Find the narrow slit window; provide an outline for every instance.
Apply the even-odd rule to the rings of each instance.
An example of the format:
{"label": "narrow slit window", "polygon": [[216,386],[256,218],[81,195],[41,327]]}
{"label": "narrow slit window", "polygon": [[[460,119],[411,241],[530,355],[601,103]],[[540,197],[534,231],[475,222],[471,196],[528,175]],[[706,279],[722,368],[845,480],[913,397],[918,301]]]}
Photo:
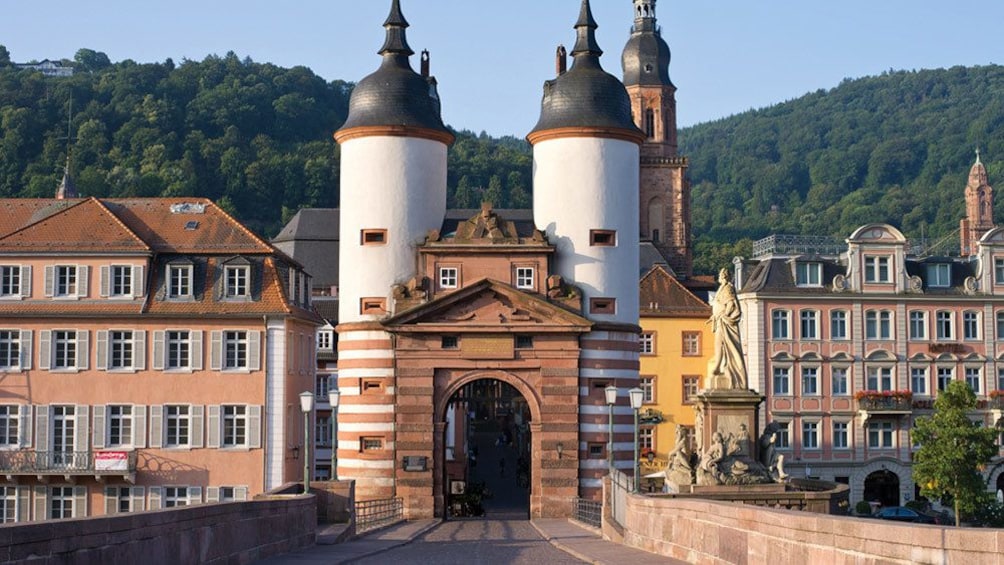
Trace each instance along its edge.
{"label": "narrow slit window", "polygon": [[361,245],[385,245],[387,242],[387,230],[383,229],[364,229],[361,233]]}
{"label": "narrow slit window", "polygon": [[616,300],[612,298],[590,298],[590,314],[616,314]]}
{"label": "narrow slit window", "polygon": [[590,230],[590,246],[616,246],[616,230]]}
{"label": "narrow slit window", "polygon": [[382,314],[386,313],[386,298],[361,298],[360,309],[361,314]]}

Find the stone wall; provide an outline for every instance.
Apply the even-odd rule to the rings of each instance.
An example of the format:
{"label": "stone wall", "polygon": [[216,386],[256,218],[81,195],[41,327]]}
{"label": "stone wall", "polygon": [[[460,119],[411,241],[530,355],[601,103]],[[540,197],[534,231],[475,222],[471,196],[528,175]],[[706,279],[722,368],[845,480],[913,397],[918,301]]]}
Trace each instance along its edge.
{"label": "stone wall", "polygon": [[694,563],[705,564],[746,564],[865,563],[901,564],[924,563],[998,563],[1004,548],[1004,530],[959,528],[898,523],[880,520],[823,515],[797,511],[776,510],[738,504],[689,499],[650,498],[631,495],[628,500],[624,539],[626,545]]}
{"label": "stone wall", "polygon": [[139,513],[0,526],[0,563],[43,562],[76,563],[222,564],[247,562],[313,545],[316,533],[316,513],[314,496],[292,498],[266,499],[249,502],[210,504]]}

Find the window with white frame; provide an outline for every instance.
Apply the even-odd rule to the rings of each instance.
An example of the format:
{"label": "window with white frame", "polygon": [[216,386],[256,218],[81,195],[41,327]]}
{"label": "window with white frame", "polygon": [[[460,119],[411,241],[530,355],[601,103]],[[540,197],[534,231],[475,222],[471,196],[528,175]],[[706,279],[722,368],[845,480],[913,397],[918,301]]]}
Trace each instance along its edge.
{"label": "window with white frame", "polygon": [[849,449],[848,422],[833,422],[833,430],[832,443],[834,449]]}
{"label": "window with white frame", "polygon": [[230,370],[240,370],[249,368],[248,357],[248,331],[223,331],[224,361],[223,369]]}
{"label": "window with white frame", "polygon": [[1004,258],[994,258],[994,283],[998,285],[1004,285]]}
{"label": "window with white frame", "polygon": [[0,523],[13,523],[17,521],[17,487],[11,486],[0,486]]}
{"label": "window with white frame", "polygon": [[951,265],[947,263],[938,263],[927,265],[927,283],[929,287],[940,288],[951,287]]}
{"label": "window with white frame", "polygon": [[909,339],[916,340],[927,340],[927,312],[923,311],[911,311],[909,314]]}
{"label": "window with white frame", "polygon": [[682,355],[686,357],[701,356],[701,332],[685,331],[682,334]]}
{"label": "window with white frame", "polygon": [[19,265],[0,265],[0,298],[19,297],[24,294],[22,290],[22,267]]}
{"label": "window with white frame", "polygon": [[335,377],[327,374],[318,374],[315,383],[315,398],[323,400],[328,399],[329,387],[333,388]]}
{"label": "window with white frame", "polygon": [[938,311],[935,316],[936,336],[938,340],[949,340],[953,339],[953,313],[949,311]]}
{"label": "window with white frame", "polygon": [[822,285],[822,264],[817,262],[800,262],[796,264],[796,285],[799,287],[818,287]]}
{"label": "window with white frame", "polygon": [[937,367],[937,388],[939,392],[946,390],[948,386],[954,379],[954,368],[950,367]]}
{"label": "window with white frame", "polygon": [[246,265],[227,265],[225,268],[225,289],[224,296],[227,298],[246,298],[250,296],[250,267]]}
{"label": "window with white frame", "polygon": [[928,395],[928,367],[911,367],[911,390],[914,395]]}
{"label": "window with white frame", "polygon": [[655,388],[655,377],[647,376],[641,377],[639,386],[643,393],[643,403],[649,404],[654,402]]}
{"label": "window with white frame", "polygon": [[654,333],[650,332],[644,332],[640,334],[639,341],[639,348],[642,355],[654,355]]}
{"label": "window with white frame", "polygon": [[835,396],[845,396],[849,394],[849,388],[848,367],[832,367],[831,374],[832,394]]}
{"label": "window with white frame", "polygon": [[685,375],[682,377],[683,391],[683,404],[689,404],[695,402],[697,395],[700,390],[700,376],[691,376]]}
{"label": "window with white frame", "polygon": [[1004,310],[996,312],[996,339],[999,341],[1004,341]]}
{"label": "window with white frame", "polygon": [[144,487],[115,486],[105,488],[106,511],[114,510],[114,513],[119,514],[135,512],[140,512],[144,510],[143,497]]}
{"label": "window with white frame", "polygon": [[248,447],[248,421],[247,406],[239,405],[226,405],[222,407],[222,421],[223,425],[222,444],[223,447]]}
{"label": "window with white frame", "polygon": [[247,500],[247,487],[220,486],[219,489],[219,502],[228,502],[243,501]]}
{"label": "window with white frame", "polygon": [[868,310],[865,315],[865,338],[871,340],[886,340],[891,339],[892,331],[892,312],[885,310]]}
{"label": "window with white frame", "polygon": [[886,449],[895,447],[894,438],[894,428],[892,422],[870,422],[868,425],[868,446],[871,448]]}
{"label": "window with white frame", "polygon": [[317,346],[319,351],[333,351],[334,345],[334,334],[333,330],[327,329],[322,329],[317,332]]}
{"label": "window with white frame", "polygon": [[802,367],[802,395],[819,395],[819,384],[818,367]]}
{"label": "window with white frame", "polygon": [[108,332],[109,346],[108,370],[134,369],[135,349],[134,332],[129,330],[116,330]]}
{"label": "window with white frame", "polygon": [[887,283],[891,282],[890,265],[892,259],[888,256],[866,256],[864,260],[865,264],[865,283]]}
{"label": "window with white frame", "polygon": [[20,443],[20,422],[19,413],[20,407],[17,405],[0,405],[0,448],[5,448],[18,447]]}
{"label": "window with white frame", "polygon": [[790,379],[791,367],[773,367],[773,394],[779,396],[785,396],[790,395]]}
{"label": "window with white frame", "polygon": [[978,395],[982,394],[982,388],[981,384],[982,380],[982,370],[978,367],[966,367],[964,370],[965,383],[971,388],[974,393]]}
{"label": "window with white frame", "polygon": [[[73,369],[77,368],[78,340],[77,332],[73,330],[54,330],[51,334],[52,360],[50,368],[54,370]],[[87,352],[81,352],[83,355]]]}
{"label": "window with white frame", "polygon": [[800,313],[800,337],[804,340],[815,340],[819,339],[819,313],[814,310],[802,310]]}
{"label": "window with white frame", "polygon": [[818,422],[803,421],[802,426],[802,447],[805,449],[819,449],[819,434],[818,430],[819,424]]}
{"label": "window with white frame", "polygon": [[78,268],[74,265],[60,265],[55,267],[54,272],[54,278],[53,296],[58,297],[78,296]]}
{"label": "window with white frame", "polygon": [[892,372],[892,367],[873,367],[867,367],[866,374],[866,389],[872,391],[889,391],[893,390]]}
{"label": "window with white frame", "polygon": [[439,287],[445,289],[454,289],[458,287],[458,278],[459,269],[455,267],[441,267],[439,270]]}
{"label": "window with white frame", "polygon": [[785,310],[772,310],[772,338],[776,340],[785,340],[790,339],[789,312]]}
{"label": "window with white frame", "polygon": [[167,297],[170,299],[178,299],[191,298],[193,295],[193,265],[171,265],[168,267],[167,288]]}
{"label": "window with white frame", "polygon": [[966,340],[980,340],[979,321],[979,313],[974,311],[963,312],[963,338]]}
{"label": "window with white frame", "polygon": [[21,363],[21,332],[18,330],[0,330],[0,370],[5,369],[15,369],[20,367]]}
{"label": "window with white frame", "polygon": [[108,438],[107,447],[111,448],[132,446],[133,440],[134,418],[133,405],[111,405],[107,407],[108,429]]}
{"label": "window with white frame", "polygon": [[1004,367],[1000,367],[1002,368],[998,368],[997,385],[997,390],[1004,391]]}
{"label": "window with white frame", "polygon": [[192,332],[187,330],[169,330],[165,332],[165,344],[166,350],[165,369],[170,370],[183,370],[192,368]]}
{"label": "window with white frame", "polygon": [[184,448],[191,446],[191,433],[192,423],[191,410],[190,406],[184,405],[169,405],[164,407],[165,448]]}
{"label": "window with white frame", "polygon": [[167,486],[163,488],[163,495],[162,504],[164,508],[187,506],[201,501],[192,501],[189,495],[189,488],[186,486]]}
{"label": "window with white frame", "polygon": [[775,447],[779,449],[786,449],[790,448],[790,435],[789,430],[790,426],[790,422],[777,422],[777,427]]}
{"label": "window with white frame", "polygon": [[651,426],[640,426],[638,436],[639,444],[639,448],[642,449],[655,450],[655,428]]}
{"label": "window with white frame", "polygon": [[112,265],[109,270],[110,279],[109,284],[109,291],[108,295],[111,297],[125,297],[134,295],[133,284],[133,266],[129,265]]}
{"label": "window with white frame", "polygon": [[830,312],[831,330],[831,339],[836,340],[843,340],[848,339],[847,322],[847,312],[843,310],[835,310]]}
{"label": "window with white frame", "polygon": [[58,487],[50,487],[48,504],[49,508],[48,519],[61,519],[72,518],[74,515],[74,487]]}
{"label": "window with white frame", "polygon": [[323,417],[319,416],[316,420],[315,427],[315,446],[320,447],[331,447],[331,421],[330,417]]}
{"label": "window with white frame", "polygon": [[535,269],[532,267],[516,267],[516,286],[518,289],[531,290],[535,288]]}

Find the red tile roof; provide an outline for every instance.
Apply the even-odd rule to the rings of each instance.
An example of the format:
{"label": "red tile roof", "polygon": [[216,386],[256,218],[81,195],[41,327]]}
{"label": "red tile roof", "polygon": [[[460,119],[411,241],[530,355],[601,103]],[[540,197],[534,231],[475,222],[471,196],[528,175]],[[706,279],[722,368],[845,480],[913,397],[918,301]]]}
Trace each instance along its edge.
{"label": "red tile roof", "polygon": [[146,253],[150,248],[129,229],[97,199],[91,198],[78,201],[63,209],[37,220],[34,214],[26,219],[25,226],[0,238],[0,249],[10,252],[41,252],[45,253],[60,252],[129,252]]}
{"label": "red tile roof", "polygon": [[711,313],[710,306],[692,293],[661,265],[656,265],[640,280],[640,304],[641,316],[704,317],[709,317]]}

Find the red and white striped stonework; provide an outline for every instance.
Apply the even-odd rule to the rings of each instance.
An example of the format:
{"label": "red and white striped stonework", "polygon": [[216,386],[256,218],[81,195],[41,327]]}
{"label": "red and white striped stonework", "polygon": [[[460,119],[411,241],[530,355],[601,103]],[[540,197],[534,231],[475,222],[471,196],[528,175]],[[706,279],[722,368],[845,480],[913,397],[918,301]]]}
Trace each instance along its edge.
{"label": "red and white striped stonework", "polygon": [[[395,388],[394,363],[391,334],[377,330],[340,330],[338,342],[338,385],[341,392],[338,417],[338,477],[356,480],[356,497],[361,500],[388,498],[394,495]],[[375,448],[368,450],[367,445]]]}
{"label": "red and white striped stonework", "polygon": [[601,330],[585,334],[580,342],[581,352],[580,356],[579,447],[579,484],[580,496],[599,500],[602,489],[602,479],[607,473],[608,459],[591,459],[588,454],[590,444],[602,444],[605,452],[609,440],[608,431],[608,406],[605,399],[605,388],[611,384],[619,388],[618,401],[614,408],[614,458],[616,467],[627,472],[632,469],[633,453],[633,413],[631,409],[627,391],[639,384],[639,350],[638,333],[634,331],[613,331]]}

